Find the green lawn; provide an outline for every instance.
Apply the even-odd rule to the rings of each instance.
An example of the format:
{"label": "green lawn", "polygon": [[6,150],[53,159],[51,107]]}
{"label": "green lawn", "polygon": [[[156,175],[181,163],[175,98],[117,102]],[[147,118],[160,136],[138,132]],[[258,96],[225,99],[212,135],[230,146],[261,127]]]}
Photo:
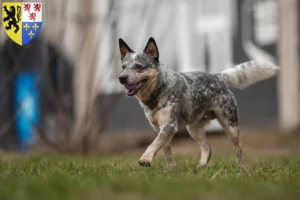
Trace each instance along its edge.
{"label": "green lawn", "polygon": [[300,158],[294,157],[276,157],[253,160],[247,159],[247,166],[244,170],[235,166],[233,156],[221,157],[214,157],[209,167],[197,169],[198,158],[196,155],[188,157],[176,156],[178,166],[174,169],[166,169],[162,157],[156,159],[153,168],[143,168],[136,165],[139,155],[130,156],[92,157],[87,158],[77,157],[4,157],[0,163],[0,200],[26,199],[31,200],[57,200],[62,199],[75,200],[128,199],[132,200],[139,199],[181,199],[188,200],[193,199],[230,200],[234,199],[253,200],[261,199],[282,200],[300,199]]}

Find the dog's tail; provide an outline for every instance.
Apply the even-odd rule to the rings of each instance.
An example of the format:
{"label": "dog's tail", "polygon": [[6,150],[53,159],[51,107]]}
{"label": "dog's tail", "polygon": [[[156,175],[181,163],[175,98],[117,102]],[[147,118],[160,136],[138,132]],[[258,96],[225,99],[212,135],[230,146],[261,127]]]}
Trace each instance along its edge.
{"label": "dog's tail", "polygon": [[221,72],[221,75],[227,84],[231,87],[242,89],[262,80],[270,78],[275,75],[279,69],[280,68],[275,65],[267,62],[263,62],[249,61],[250,62],[245,62],[228,69],[225,70]]}

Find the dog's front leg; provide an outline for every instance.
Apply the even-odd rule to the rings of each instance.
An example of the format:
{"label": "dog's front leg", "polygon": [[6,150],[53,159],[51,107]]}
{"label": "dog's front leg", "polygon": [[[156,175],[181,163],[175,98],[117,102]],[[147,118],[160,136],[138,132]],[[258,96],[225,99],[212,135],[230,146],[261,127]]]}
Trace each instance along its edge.
{"label": "dog's front leg", "polygon": [[[167,160],[174,162],[171,153],[171,148],[170,148],[169,144],[173,137],[176,132],[176,129],[173,127],[175,126],[167,125],[165,127],[161,129],[159,133],[154,140],[148,147],[145,152],[142,156],[138,162],[139,165],[144,166],[151,166],[153,160],[158,151],[163,147],[165,148],[164,149],[165,156]],[[164,147],[166,145],[168,145],[169,146]]]}
{"label": "dog's front leg", "polygon": [[[171,168],[176,166],[176,162],[174,158],[173,157],[171,147],[171,143],[172,137],[171,140],[164,145],[162,149],[163,149],[164,156],[167,167],[170,167]],[[152,126],[154,130],[155,134],[156,137],[158,135],[160,131],[159,127],[156,126],[150,122],[150,123]]]}

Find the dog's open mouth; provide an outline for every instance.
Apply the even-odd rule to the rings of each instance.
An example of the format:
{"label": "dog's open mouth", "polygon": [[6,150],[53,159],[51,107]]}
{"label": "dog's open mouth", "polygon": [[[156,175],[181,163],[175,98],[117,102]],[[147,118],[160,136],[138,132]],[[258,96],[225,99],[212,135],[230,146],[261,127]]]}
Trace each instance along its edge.
{"label": "dog's open mouth", "polygon": [[129,84],[124,84],[126,91],[126,95],[128,96],[132,96],[134,95],[146,84],[147,80],[145,79],[138,82]]}

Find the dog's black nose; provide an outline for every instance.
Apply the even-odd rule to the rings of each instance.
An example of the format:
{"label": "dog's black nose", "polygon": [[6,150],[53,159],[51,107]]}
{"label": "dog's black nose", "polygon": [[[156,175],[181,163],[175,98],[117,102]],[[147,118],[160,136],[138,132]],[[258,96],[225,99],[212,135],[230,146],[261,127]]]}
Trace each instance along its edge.
{"label": "dog's black nose", "polygon": [[120,83],[122,84],[126,84],[128,81],[128,76],[126,75],[121,75],[119,78]]}

